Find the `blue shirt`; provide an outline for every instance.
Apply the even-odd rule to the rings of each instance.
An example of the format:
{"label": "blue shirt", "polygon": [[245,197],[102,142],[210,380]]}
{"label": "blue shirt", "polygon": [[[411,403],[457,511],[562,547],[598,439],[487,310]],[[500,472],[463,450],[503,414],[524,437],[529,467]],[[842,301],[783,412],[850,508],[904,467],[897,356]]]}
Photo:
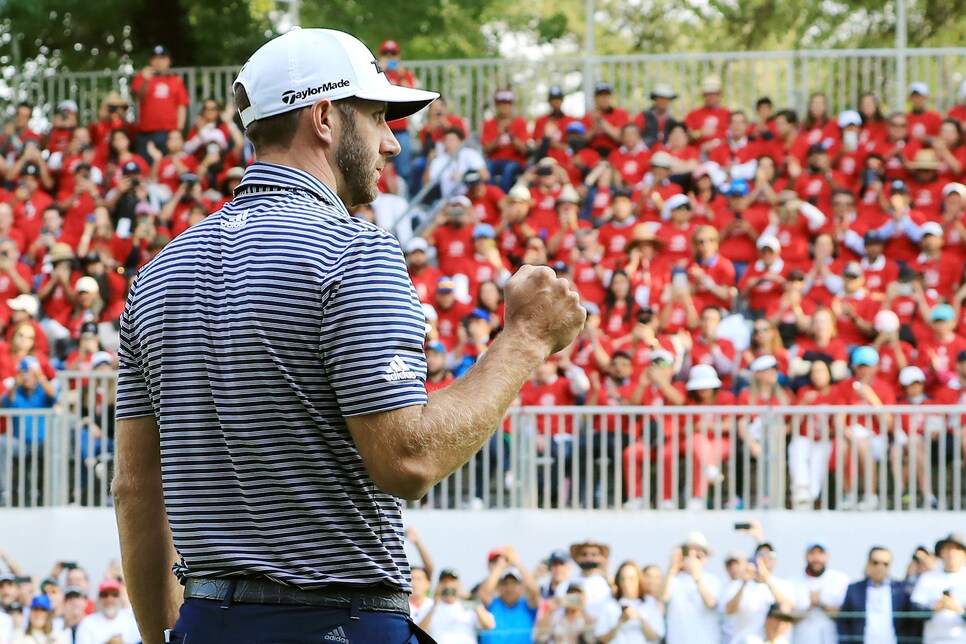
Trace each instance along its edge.
{"label": "blue shirt", "polygon": [[[14,389],[14,398],[11,402],[8,394],[3,396],[0,407],[11,409],[27,410],[31,409],[38,410],[51,409],[57,397],[48,395],[44,388],[38,384],[33,390],[28,392],[24,387],[20,386]],[[22,414],[13,417],[12,426],[12,435],[16,438],[22,437],[28,448],[35,439],[38,446],[42,446],[45,438],[45,428],[46,420],[45,416],[39,415]],[[36,438],[33,436],[36,429]]]}
{"label": "blue shirt", "polygon": [[154,415],[160,430],[164,498],[176,548],[184,560],[175,569],[181,577],[258,576],[309,589],[336,583],[409,588],[409,567],[404,553],[400,502],[374,485],[347,428],[345,418],[425,404],[424,317],[397,242],[389,233],[351,215],[331,189],[304,171],[257,162],[247,169],[233,201],[172,241],[135,278],[122,319],[117,418]]}
{"label": "blue shirt", "polygon": [[514,606],[510,607],[499,597],[494,598],[488,609],[495,619],[495,629],[480,633],[480,644],[530,644],[532,640],[532,632],[536,616],[536,610],[529,607],[525,595]]}

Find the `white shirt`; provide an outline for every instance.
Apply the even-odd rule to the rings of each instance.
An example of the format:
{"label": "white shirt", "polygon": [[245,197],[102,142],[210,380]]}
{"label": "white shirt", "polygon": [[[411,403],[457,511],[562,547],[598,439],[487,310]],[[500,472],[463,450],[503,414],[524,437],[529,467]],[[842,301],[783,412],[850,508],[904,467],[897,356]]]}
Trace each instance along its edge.
{"label": "white shirt", "polygon": [[[671,581],[671,590],[667,607],[667,644],[693,644],[699,642],[718,642],[720,633],[719,614],[714,608],[707,608],[693,577],[684,572],[680,572]],[[716,598],[720,595],[722,585],[719,579],[711,574],[703,573],[701,576],[703,583],[712,596]]]}
{"label": "white shirt", "polygon": [[487,166],[481,152],[463,145],[453,157],[444,152],[433,159],[429,166],[429,175],[430,182],[439,176],[441,193],[444,199],[452,195],[465,193],[465,187],[462,182],[463,175],[470,170],[478,170]]}
{"label": "white shirt", "polygon": [[426,598],[418,608],[410,601],[411,618],[416,625],[420,624],[432,608],[435,603],[433,599]]}
{"label": "white shirt", "polygon": [[867,583],[866,602],[865,606],[866,618],[863,637],[865,644],[896,644],[896,637],[893,619],[892,588],[890,581],[887,580],[878,587]]}
{"label": "white shirt", "polygon": [[596,572],[588,576],[579,576],[571,582],[581,587],[583,592],[585,613],[599,622],[612,599],[611,588],[603,574]]}
{"label": "white shirt", "polygon": [[84,618],[78,626],[75,637],[75,644],[102,644],[115,636],[120,636],[125,644],[137,644],[141,639],[134,616],[133,611],[121,609],[115,619],[109,619],[101,612],[96,612]]}
{"label": "white shirt", "polygon": [[610,641],[611,644],[644,644],[648,642],[641,623],[642,619],[658,636],[659,641],[665,634],[664,616],[658,601],[652,596],[648,596],[643,599],[634,599],[612,600],[605,605],[595,631],[595,635],[599,637],[607,633],[617,626],[623,611],[623,606],[627,605],[639,614],[640,620],[630,620],[624,622]]}
{"label": "white shirt", "polygon": [[[744,644],[755,637],[764,639],[765,633],[765,619],[770,607],[777,601],[768,585],[753,580],[746,582],[742,580],[733,580],[727,586],[721,597],[719,609],[726,614],[726,604],[734,598],[744,585],[737,611],[729,616],[733,618],[733,631],[728,641],[732,644]],[[794,597],[794,589],[789,581],[773,578],[773,582],[781,595],[789,599]]]}
{"label": "white shirt", "polygon": [[839,571],[827,569],[818,577],[803,575],[794,583],[796,608],[800,611],[807,611],[804,617],[795,627],[792,634],[793,644],[835,644],[838,640],[837,631],[834,621],[820,608],[809,608],[811,601],[811,592],[818,589],[821,606],[836,608],[842,605],[849,582],[847,575]]}
{"label": "white shirt", "polygon": [[467,607],[461,602],[449,603],[441,601],[436,607],[430,625],[429,634],[440,644],[477,644],[477,630],[480,626],[477,614],[474,610]]}
{"label": "white shirt", "polygon": [[[917,581],[911,597],[912,602],[931,610],[940,599],[946,589],[961,605],[966,605],[966,567],[957,572],[950,573],[938,569],[924,573]],[[960,615],[948,610],[936,613],[925,623],[923,644],[949,644],[966,642],[966,620]]]}
{"label": "white shirt", "polygon": [[0,644],[8,644],[12,641],[14,633],[14,623],[12,618],[4,611],[0,610]]}

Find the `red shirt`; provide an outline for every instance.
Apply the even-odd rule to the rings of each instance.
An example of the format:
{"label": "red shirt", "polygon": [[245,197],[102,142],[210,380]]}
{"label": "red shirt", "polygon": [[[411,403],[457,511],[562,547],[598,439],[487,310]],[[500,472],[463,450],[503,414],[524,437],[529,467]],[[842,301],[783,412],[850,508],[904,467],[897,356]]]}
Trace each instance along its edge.
{"label": "red shirt", "polygon": [[921,112],[910,111],[907,115],[908,131],[911,138],[916,139],[921,139],[927,137],[934,137],[938,135],[942,124],[943,118],[941,114],[932,110],[924,110]]}
{"label": "red shirt", "polygon": [[[391,84],[396,85],[413,88],[417,86],[416,78],[409,69],[401,69],[397,67],[396,69],[384,69],[384,74]],[[408,126],[408,118],[402,118],[387,122],[390,128],[394,132],[405,131]]]}
{"label": "red shirt", "polygon": [[[608,111],[602,112],[602,119],[618,129],[630,122],[630,118],[628,112],[622,108],[618,107],[613,107]],[[618,147],[618,142],[613,139],[602,131],[594,134],[589,143],[589,147],[596,149],[604,149],[610,152]],[[594,126],[592,114],[589,113],[581,119],[589,133]]]}
{"label": "red shirt", "polygon": [[554,115],[556,114],[547,114],[537,117],[534,123],[531,136],[532,141],[541,142],[546,135],[545,131],[548,124],[552,122],[556,125],[557,131],[551,141],[560,142],[564,140],[566,128],[570,123],[577,120],[567,114]]}
{"label": "red shirt", "polygon": [[630,355],[633,367],[634,378],[639,378],[641,374],[651,362],[651,356],[655,351],[660,350],[669,352],[672,356],[676,355],[674,345],[669,337],[665,335],[659,335],[656,339],[656,346],[649,345],[642,341],[632,339],[619,343],[614,343],[613,347],[615,351],[624,351]]}
{"label": "red shirt", "polygon": [[472,197],[468,194],[472,205],[479,221],[495,227],[499,225],[501,218],[500,204],[506,194],[497,186],[490,184],[484,184],[484,189],[483,194]]}
{"label": "red shirt", "polygon": [[438,382],[428,379],[424,382],[427,393],[431,393],[438,390],[446,387],[454,382],[455,378],[448,373]]}
{"label": "red shirt", "polygon": [[571,264],[571,274],[573,282],[581,296],[582,300],[589,301],[601,306],[603,302],[605,293],[605,289],[594,264],[587,260],[581,257]]}
{"label": "red shirt", "polygon": [[461,271],[464,261],[473,254],[473,243],[472,239],[473,227],[468,225],[455,225],[444,224],[437,227],[432,234],[432,242],[437,251],[438,265],[444,275],[452,275]]}
{"label": "red shirt", "polygon": [[654,199],[652,199],[652,193],[657,192],[663,202],[668,200],[671,196],[684,193],[681,186],[668,180],[664,180],[661,184],[652,187],[640,186],[635,188],[632,197],[633,202],[637,205],[639,220],[646,221],[661,222],[660,209]]}
{"label": "red shirt", "polygon": [[637,308],[637,304],[632,304],[629,311],[627,305],[623,302],[617,302],[612,308],[603,310],[602,314],[601,331],[612,339],[618,339],[630,333],[635,323],[635,313]]}
{"label": "red shirt", "polygon": [[920,254],[915,260],[910,263],[911,267],[917,271],[922,273],[924,284],[927,289],[934,289],[940,298],[948,300],[954,293],[963,271],[963,265],[952,255],[942,252],[938,259],[931,260]]}
{"label": "red shirt", "polygon": [[[793,404],[803,406],[821,406],[838,404],[838,394],[835,385],[831,385],[828,391],[822,393],[809,384],[799,389]],[[831,439],[835,434],[834,424],[824,415],[808,416],[799,426],[799,436],[812,436],[814,440]],[[826,437],[822,435],[827,431]]]}
{"label": "red shirt", "polygon": [[631,240],[634,228],[637,223],[633,216],[622,222],[610,221],[602,226],[599,230],[598,235],[598,241],[604,248],[604,259],[611,259],[620,257],[624,257],[626,248]]}
{"label": "red shirt", "polygon": [[933,385],[936,381],[940,384],[945,384],[955,376],[956,360],[958,354],[966,349],[966,339],[955,333],[945,339],[939,339],[934,336],[921,340],[918,349],[917,365],[921,367]]}
{"label": "red shirt", "polygon": [[[546,407],[553,406],[573,406],[577,401],[571,390],[571,383],[567,378],[558,376],[552,382],[545,384],[538,384],[532,380],[528,380],[521,389],[520,394],[521,405]],[[537,414],[537,426],[540,434],[545,434],[573,433],[573,416],[569,415],[562,416],[554,414]]]}
{"label": "red shirt", "polygon": [[[700,267],[716,285],[723,285],[734,286],[736,281],[736,273],[733,263],[729,259],[719,254],[712,258],[709,264],[700,265],[693,259],[688,267],[689,275],[694,267]],[[689,279],[693,287],[692,294],[695,306],[699,312],[708,306],[716,306],[725,311],[729,310],[732,304],[731,298],[720,298],[706,288],[704,279],[696,279],[692,274]]]}
{"label": "red shirt", "polygon": [[693,140],[699,145],[709,140],[725,138],[731,115],[731,111],[721,106],[715,107],[710,107],[706,105],[695,109],[688,113],[684,122]]}
{"label": "red shirt", "polygon": [[797,344],[797,349],[796,353],[798,357],[803,358],[808,354],[828,356],[832,361],[848,361],[848,350],[845,342],[841,339],[837,337],[831,339],[827,345],[821,347],[817,345],[816,341],[813,337],[803,335],[798,337]]}
{"label": "red shirt", "polygon": [[[849,304],[853,307],[857,316],[861,319],[871,324],[876,314],[880,310],[881,303],[862,293],[861,297],[854,297],[843,296],[837,299],[843,304],[843,309]],[[837,318],[837,338],[848,345],[858,345],[865,344],[872,339],[868,336],[864,335],[852,318],[845,314],[843,310],[843,314]]]}
{"label": "red shirt", "polygon": [[612,151],[608,157],[608,162],[616,169],[625,185],[634,186],[641,182],[649,167],[651,154],[647,147],[642,144],[631,151],[622,146]]}
{"label": "red shirt", "polygon": [[861,264],[865,275],[865,287],[870,291],[876,293],[884,293],[889,283],[897,280],[899,273],[899,265],[891,259],[886,258],[883,254],[878,260],[870,264],[867,260],[861,260]]}
{"label": "red shirt", "polygon": [[[881,378],[885,381],[894,385],[898,382],[898,377],[900,370],[898,364],[896,347],[890,343],[884,343],[878,348],[879,358],[878,372]],[[904,357],[907,365],[914,364],[912,360],[914,349],[910,343],[899,340],[899,349]]]}
{"label": "red shirt", "polygon": [[458,341],[457,329],[464,319],[474,308],[469,304],[457,301],[448,309],[444,309],[436,303],[434,303],[438,318],[437,325],[437,330],[439,334],[439,339],[449,352],[454,349]]}
{"label": "red shirt", "polygon": [[158,165],[158,173],[157,178],[158,182],[169,187],[173,194],[177,189],[180,182],[179,179],[183,172],[189,172],[193,173],[197,172],[199,164],[195,157],[184,152],[182,152],[177,155],[178,160],[186,169],[180,172],[169,155],[162,158]]}
{"label": "red shirt", "polygon": [[942,190],[947,181],[938,180],[926,183],[919,183],[911,180],[907,185],[910,191],[910,196],[912,199],[912,203],[911,207],[923,213],[929,220],[936,221],[940,221],[941,217],[942,197]]}
{"label": "red shirt", "polygon": [[448,113],[445,117],[446,125],[441,127],[431,128],[428,124],[424,125],[419,134],[419,139],[424,146],[427,136],[435,144],[441,142],[443,138],[445,129],[453,127],[461,129],[465,138],[469,132],[468,128],[465,122],[461,117]]}
{"label": "red shirt", "polygon": [[[757,282],[751,289],[746,298],[750,309],[765,310],[772,298],[779,298],[783,291],[782,283],[769,279]],[[776,275],[784,278],[789,271],[778,259],[777,266],[773,265],[772,270],[765,266],[762,261],[758,260],[749,265],[739,285],[740,290],[744,291],[747,286],[767,274]]]}
{"label": "red shirt", "polygon": [[[866,399],[858,395],[854,385],[856,379],[850,378],[835,385],[834,404],[850,406],[865,406],[869,404]],[[873,390],[885,406],[896,404],[895,388],[891,384],[876,376],[871,385]],[[858,424],[864,426],[868,425],[868,416],[864,414],[851,415],[847,418],[846,425]],[[882,429],[879,415],[872,415],[872,427],[866,429],[870,429],[878,435]]]}
{"label": "red shirt", "polygon": [[[154,74],[147,82],[146,90],[139,103],[139,132],[169,131],[178,128],[178,107],[188,107],[189,101],[187,90],[180,77],[171,73],[162,75]],[[142,73],[138,71],[133,80],[131,86],[132,93],[138,94],[146,84]]]}
{"label": "red shirt", "polygon": [[[575,341],[570,359],[573,364],[581,368],[588,375],[596,371],[602,377],[604,376],[597,361],[593,344],[589,339],[579,336]],[[612,343],[610,338],[598,332],[597,340],[602,350],[609,356],[613,354]]]}
{"label": "red shirt", "polygon": [[426,265],[418,274],[414,274],[410,268],[409,274],[420,302],[432,304],[437,282],[444,274],[436,268]]}
{"label": "red shirt", "polygon": [[690,221],[682,228],[668,221],[662,224],[655,236],[664,243],[664,247],[660,252],[661,261],[673,264],[681,264],[685,265],[690,262],[692,250],[691,241],[693,235],[699,224]]}
{"label": "red shirt", "polygon": [[715,221],[715,227],[722,231],[722,237],[719,248],[721,254],[734,262],[754,263],[758,256],[756,245],[757,238],[768,227],[770,208],[763,204],[754,204],[741,213],[743,219],[749,223],[754,231],[752,237],[742,231],[724,232],[724,227],[736,218],[734,213],[729,210],[724,211]]}
{"label": "red shirt", "polygon": [[483,124],[481,136],[481,144],[485,147],[495,141],[500,141],[499,145],[486,155],[489,160],[503,160],[516,161],[522,164],[527,163],[524,155],[518,151],[511,140],[511,136],[525,142],[529,139],[528,126],[525,118],[521,116],[514,116],[510,121],[507,133],[503,139],[499,122],[495,118],[487,120]]}

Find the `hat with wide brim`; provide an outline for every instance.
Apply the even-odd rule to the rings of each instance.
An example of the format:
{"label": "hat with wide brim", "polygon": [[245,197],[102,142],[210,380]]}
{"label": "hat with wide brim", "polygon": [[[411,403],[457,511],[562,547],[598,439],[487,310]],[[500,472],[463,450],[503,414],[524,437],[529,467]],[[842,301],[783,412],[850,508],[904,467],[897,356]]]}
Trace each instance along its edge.
{"label": "hat with wide brim", "polygon": [[584,547],[596,547],[600,549],[605,558],[609,558],[610,552],[610,547],[607,545],[591,539],[584,540],[586,541],[573,544],[570,547],[571,558],[576,559],[578,551]]}
{"label": "hat with wide brim", "polygon": [[912,162],[908,163],[908,167],[913,170],[937,170],[940,166],[940,162],[934,150],[930,149],[922,149],[917,152]]}

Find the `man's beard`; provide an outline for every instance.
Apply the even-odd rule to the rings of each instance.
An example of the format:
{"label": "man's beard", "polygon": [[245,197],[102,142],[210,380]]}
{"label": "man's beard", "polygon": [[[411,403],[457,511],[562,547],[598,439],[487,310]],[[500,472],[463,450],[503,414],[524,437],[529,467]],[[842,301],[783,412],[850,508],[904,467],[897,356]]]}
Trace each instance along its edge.
{"label": "man's beard", "polygon": [[355,108],[351,106],[340,110],[342,126],[339,146],[335,153],[335,160],[344,182],[345,193],[349,200],[348,206],[352,206],[371,203],[378,194],[377,183],[372,180],[372,174],[378,163],[378,154],[369,152],[367,142],[360,134],[356,125]]}

